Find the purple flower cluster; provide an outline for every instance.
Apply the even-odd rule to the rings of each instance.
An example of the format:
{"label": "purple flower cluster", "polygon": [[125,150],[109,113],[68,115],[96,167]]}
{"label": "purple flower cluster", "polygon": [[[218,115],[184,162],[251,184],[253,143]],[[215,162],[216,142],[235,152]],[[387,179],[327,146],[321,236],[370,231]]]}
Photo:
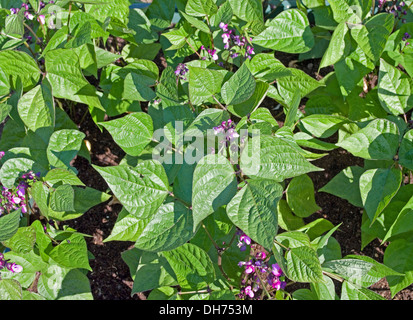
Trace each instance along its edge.
{"label": "purple flower cluster", "polygon": [[[25,3],[24,2],[21,6],[21,8],[10,8],[10,11],[12,15],[17,14],[19,13],[21,9],[24,9],[24,17],[28,20],[33,20],[35,16],[34,15],[34,14],[30,12],[29,4]],[[37,16],[37,20],[40,24],[44,25],[46,21],[45,20],[45,16],[40,14]],[[44,2],[40,1],[39,6],[39,10],[43,9],[46,5]],[[48,4],[54,4],[54,1],[49,1]]]}
{"label": "purple flower cluster", "polygon": [[18,273],[22,272],[23,268],[23,267],[15,263],[10,263],[7,259],[6,261],[4,256],[1,252],[0,255],[0,270],[4,269],[5,268],[13,273]]}
{"label": "purple flower cluster", "polygon": [[403,17],[407,15],[407,6],[405,2],[403,1],[398,5],[395,8],[391,9],[391,13],[393,13],[395,17],[401,19],[402,23],[406,23],[406,19]]}
{"label": "purple flower cluster", "polygon": [[[255,294],[262,286],[269,285],[274,289],[278,291],[285,288],[286,282],[282,280],[283,273],[280,267],[277,263],[271,265],[266,261],[267,255],[264,251],[261,251],[256,254],[254,258],[246,262],[242,261],[238,263],[239,267],[245,267],[245,272],[248,276],[252,277],[252,284],[249,285],[242,288],[239,297],[242,298],[246,298],[247,295],[250,298],[254,298]],[[245,286],[246,280],[245,278],[241,283]],[[267,283],[261,283],[265,279]],[[261,274],[262,276],[257,275]]]}
{"label": "purple flower cluster", "polygon": [[235,125],[231,119],[222,122],[221,125],[218,126],[213,128],[214,132],[215,135],[224,134],[227,141],[231,142],[232,141],[239,136],[235,129]]}
{"label": "purple flower cluster", "polygon": [[251,245],[251,240],[246,234],[239,231],[240,237],[239,236],[238,246],[240,249],[240,251],[244,251],[246,250],[247,246]]}
{"label": "purple flower cluster", "polygon": [[216,49],[209,49],[211,48],[206,49],[205,46],[202,45],[200,48],[202,50],[206,50],[208,55],[209,56],[204,56],[200,59],[205,60],[207,60],[207,58],[212,59],[214,61],[218,60],[219,58]]}
{"label": "purple flower cluster", "polygon": [[183,63],[179,63],[175,71],[175,75],[184,80],[186,80],[185,74],[186,76],[186,74],[189,70],[185,64]]}
{"label": "purple flower cluster", "polygon": [[27,213],[26,195],[26,191],[33,182],[35,182],[40,175],[40,173],[35,174],[31,171],[26,173],[21,176],[22,180],[19,182],[18,186],[13,188],[9,189],[3,186],[1,187],[0,204],[0,216],[6,212],[8,213],[17,209],[21,209],[22,213]]}
{"label": "purple flower cluster", "polygon": [[236,35],[234,29],[230,30],[228,28],[228,24],[221,22],[219,26],[223,32],[222,37],[225,49],[230,50],[230,54],[231,58],[235,58],[239,56],[240,52],[243,52],[245,58],[251,59],[251,55],[255,54],[253,47],[247,44],[247,40],[245,36]]}

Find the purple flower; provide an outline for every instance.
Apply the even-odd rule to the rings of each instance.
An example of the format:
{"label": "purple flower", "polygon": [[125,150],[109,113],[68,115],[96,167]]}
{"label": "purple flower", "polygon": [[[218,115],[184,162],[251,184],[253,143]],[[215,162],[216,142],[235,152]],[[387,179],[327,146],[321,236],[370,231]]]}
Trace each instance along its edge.
{"label": "purple flower", "polygon": [[21,7],[27,9],[25,10],[29,10],[28,4],[24,3],[21,5]]}
{"label": "purple flower", "polygon": [[252,244],[251,243],[251,238],[249,238],[244,232],[244,234],[240,236],[240,241],[244,242],[248,245]]}
{"label": "purple flower", "polygon": [[23,269],[23,267],[15,263],[6,263],[6,268],[13,273],[20,273]]}
{"label": "purple flower", "polygon": [[0,151],[0,161],[2,159],[5,154],[5,152],[4,151]]}
{"label": "purple flower", "polygon": [[45,24],[45,16],[43,15],[39,15],[37,18],[38,22],[43,25]]}
{"label": "purple flower", "polygon": [[283,273],[279,265],[276,263],[277,264],[272,264],[272,274],[277,277],[281,276]]}
{"label": "purple flower", "polygon": [[228,30],[228,24],[226,24],[222,22],[219,24],[219,27],[225,32],[229,31]]}
{"label": "purple flower", "polygon": [[186,80],[185,74],[186,76],[186,74],[189,70],[184,63],[179,63],[174,73],[182,79]]}
{"label": "purple flower", "polygon": [[255,297],[254,296],[254,292],[251,287],[252,286],[247,286],[245,289],[245,294],[249,296],[251,298]]}

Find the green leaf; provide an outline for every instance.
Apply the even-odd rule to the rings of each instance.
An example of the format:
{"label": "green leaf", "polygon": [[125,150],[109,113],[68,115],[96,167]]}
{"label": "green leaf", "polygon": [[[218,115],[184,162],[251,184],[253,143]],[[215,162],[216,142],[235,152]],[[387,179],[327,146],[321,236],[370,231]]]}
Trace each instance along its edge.
{"label": "green leaf", "polygon": [[22,300],[22,289],[20,284],[18,281],[9,279],[3,279],[5,280],[0,280],[0,300]]}
{"label": "green leaf", "polygon": [[255,78],[260,79],[271,82],[279,78],[286,76],[291,76],[292,74],[290,70],[284,66],[282,62],[275,58],[273,53],[259,53],[254,55],[252,59],[246,61],[251,72]]}
{"label": "green leaf", "polygon": [[399,162],[402,166],[407,168],[411,170],[413,170],[413,130],[409,130],[403,137],[400,145],[399,152]]}
{"label": "green leaf", "polygon": [[192,25],[199,30],[206,33],[211,33],[211,32],[207,24],[206,24],[202,21],[189,15],[188,15],[181,11],[179,11],[180,15],[181,15]]}
{"label": "green leaf", "polygon": [[383,259],[383,263],[387,266],[401,273],[406,274],[403,276],[389,276],[386,278],[388,282],[390,289],[392,297],[394,297],[397,293],[413,283],[413,273],[412,269],[413,263],[413,241],[411,234],[408,237],[397,239],[391,242],[386,249],[384,255]]}
{"label": "green leaf", "polygon": [[201,17],[206,15],[209,16],[215,14],[217,11],[217,7],[214,2],[215,1],[209,0],[188,0],[185,7],[185,11],[188,15],[197,16]]}
{"label": "green leaf", "polygon": [[367,275],[374,266],[373,264],[367,261],[362,260],[358,259],[346,258],[334,260],[324,262],[322,266],[324,270],[336,274],[352,283],[357,285],[361,285],[363,277]]}
{"label": "green leaf", "polygon": [[292,231],[304,226],[304,222],[302,218],[295,216],[292,212],[286,200],[283,199],[278,202],[277,208],[278,214],[278,221],[279,227],[287,231]]}
{"label": "green leaf", "polygon": [[44,179],[44,180],[52,185],[59,183],[66,184],[81,186],[85,186],[83,182],[73,173],[67,170],[60,168],[54,168],[47,173]]}
{"label": "green leaf", "polygon": [[13,88],[17,88],[17,82],[19,77],[25,91],[34,87],[38,82],[40,78],[40,71],[34,59],[24,52],[12,50],[6,50],[4,51],[0,51],[0,68],[5,74],[7,80],[11,79],[11,83],[8,85]]}
{"label": "green leaf", "polygon": [[62,129],[57,131],[56,131],[51,135],[47,149],[47,157],[49,162],[52,167],[67,168],[71,168],[70,163],[73,159],[78,153],[81,148],[83,140],[85,137],[84,133],[74,129]]}
{"label": "green leaf", "polygon": [[255,179],[248,179],[243,187],[232,199],[229,203],[226,208],[228,216],[233,223],[242,230],[252,239],[266,248],[271,248],[278,229],[278,221],[277,204],[282,196],[283,189],[281,185],[273,180]]}
{"label": "green leaf", "polygon": [[229,112],[241,118],[249,114],[258,108],[265,98],[268,91],[269,85],[268,83],[261,81],[257,81],[254,92],[249,99],[239,104],[231,105],[227,106]]}
{"label": "green leaf", "polygon": [[135,167],[131,167],[124,165],[109,167],[103,167],[93,166],[105,180],[116,197],[124,206],[127,211],[139,218],[147,218],[153,215],[163,202],[169,193],[169,185],[167,176],[163,167],[159,162],[152,160],[144,160]]}
{"label": "green leaf", "polygon": [[227,121],[230,117],[228,112],[224,110],[217,109],[209,108],[202,111],[194,120],[185,131],[184,135],[188,137],[196,137],[203,136],[208,133],[208,130],[213,130],[213,127],[221,125],[222,121]]}
{"label": "green leaf", "polygon": [[360,191],[363,204],[368,216],[373,223],[377,217],[389,203],[399,189],[403,179],[401,170],[395,168],[389,169],[377,168],[379,169],[371,169],[364,172],[360,177]]}
{"label": "green leaf", "polygon": [[290,53],[303,53],[309,51],[314,45],[314,37],[310,27],[308,19],[305,13],[297,9],[290,9],[281,12],[273,19],[267,22],[267,28],[253,39],[253,43],[263,47],[278,51]]}
{"label": "green leaf", "polygon": [[393,29],[394,25],[394,17],[392,14],[384,13],[379,13],[368,19],[364,25],[359,25],[351,28],[351,35],[369,59],[371,59],[374,63],[378,61],[381,55],[386,44],[388,38]]}
{"label": "green leaf", "polygon": [[70,237],[64,240],[57,246],[52,249],[49,254],[52,259],[60,265],[69,268],[81,268],[86,269],[92,271],[92,270],[89,264],[88,254],[86,242],[83,236],[79,234],[72,234]]}
{"label": "green leaf", "polygon": [[288,273],[288,278],[294,281],[299,282],[323,282],[323,278],[322,269],[316,253],[313,249],[307,246],[302,246],[289,249],[286,255]]}
{"label": "green leaf", "polygon": [[391,225],[383,239],[383,242],[388,240],[391,237],[408,232],[412,230],[413,230],[412,218],[413,208],[413,196],[412,196],[403,207],[397,215],[396,219],[394,221]]}
{"label": "green leaf", "polygon": [[382,106],[387,112],[397,116],[397,115],[404,114],[410,107],[408,104],[408,100],[411,94],[409,79],[407,75],[388,63],[384,59],[380,59],[380,67],[378,85],[378,97]]}
{"label": "green leaf", "polygon": [[27,253],[31,251],[36,241],[36,232],[33,227],[29,226],[30,227],[20,227],[14,235],[9,239],[3,243],[7,247],[14,252],[21,253]]}
{"label": "green leaf", "polygon": [[329,43],[329,45],[321,60],[320,64],[319,69],[332,65],[343,59],[350,49],[351,41],[349,37],[348,28],[346,22],[341,22],[334,31],[334,32]]}
{"label": "green leaf", "polygon": [[176,274],[179,285],[182,289],[195,290],[200,290],[204,288],[215,280],[215,271],[211,259],[205,251],[194,245],[189,243],[187,243],[173,250],[164,252],[163,254]]}
{"label": "green leaf", "polygon": [[36,162],[30,159],[24,158],[12,158],[6,161],[5,161],[0,170],[0,180],[3,185],[4,186],[9,189],[13,187],[16,180],[21,174],[26,173],[31,170],[35,172],[42,171]]}
{"label": "green leaf", "polygon": [[114,18],[118,19],[124,23],[127,21],[129,14],[129,8],[130,2],[127,0],[119,0],[103,1],[104,3],[103,5],[101,1],[92,1],[88,0],[83,2],[87,3],[84,5],[85,9],[85,12],[90,14],[97,20],[102,23],[104,23],[108,17]]}
{"label": "green leaf", "polygon": [[99,101],[95,88],[86,80],[82,74],[78,55],[76,53],[73,49],[57,49],[48,51],[45,57],[46,65],[47,77],[52,87],[54,97],[71,100],[104,110]]}
{"label": "green leaf", "polygon": [[74,190],[72,186],[70,185],[65,184],[65,185],[58,186],[55,190],[51,192],[50,203],[50,208],[55,211],[73,211],[75,210],[74,205]]}
{"label": "green leaf", "polygon": [[237,191],[237,182],[235,173],[233,168],[229,161],[223,155],[216,154],[204,156],[198,163],[195,169],[193,176],[192,202],[192,206],[194,222],[194,230],[198,227],[199,223],[205,218],[217,210],[221,206],[228,204]]}
{"label": "green leaf", "polygon": [[343,124],[351,123],[348,119],[342,116],[335,115],[319,114],[313,114],[300,119],[300,123],[305,129],[316,137],[321,138],[327,138],[331,136],[340,129]]}
{"label": "green leaf", "polygon": [[366,159],[385,160],[392,160],[395,155],[396,155],[399,143],[399,131],[396,124],[386,119],[376,119],[360,130],[344,139],[336,145],[345,149],[355,156]]}
{"label": "green leaf", "polygon": [[148,114],[141,112],[137,112],[128,114],[120,118],[104,122],[100,122],[99,124],[106,128],[112,136],[115,142],[128,154],[137,157],[152,140],[153,130],[153,124],[152,119]]}
{"label": "green leaf", "polygon": [[17,109],[22,120],[28,128],[34,132],[38,129],[44,127],[54,127],[55,121],[55,110],[53,98],[50,85],[47,81],[43,81],[42,84],[37,86],[22,96],[18,103]]}
{"label": "green leaf", "polygon": [[158,210],[151,221],[146,225],[144,230],[140,234],[135,244],[136,248],[146,251],[165,251],[172,250],[182,245],[190,240],[194,236],[193,225],[192,211],[178,201],[163,204]]}
{"label": "green leaf", "polygon": [[221,87],[224,80],[224,73],[218,70],[196,67],[192,66],[188,66],[189,72],[189,92],[190,100],[194,105],[198,105],[202,103],[210,98],[214,95],[221,91]]}
{"label": "green leaf", "polygon": [[332,179],[323,187],[318,192],[325,192],[336,196],[346,200],[353,205],[362,208],[363,204],[360,193],[359,181],[360,177],[365,171],[365,169],[357,166],[351,166],[344,169]]}
{"label": "green leaf", "polygon": [[288,185],[286,192],[286,196],[287,202],[290,207],[295,214],[299,217],[307,217],[317,211],[321,209],[315,202],[314,186],[311,178],[305,174],[300,176],[293,178]]}
{"label": "green leaf", "polygon": [[254,136],[248,140],[247,144],[241,153],[240,166],[244,174],[252,178],[258,178],[271,179],[280,182],[286,179],[298,176],[310,172],[324,170],[313,165],[301,155],[302,154],[287,142],[280,138],[264,135],[259,136]]}
{"label": "green leaf", "polygon": [[235,15],[242,20],[248,22],[252,22],[257,21],[263,23],[263,9],[262,4],[260,0],[228,0],[229,3],[232,9],[234,15]]}
{"label": "green leaf", "polygon": [[0,241],[4,241],[10,239],[17,231],[19,227],[21,211],[20,209],[9,214],[0,217]]}
{"label": "green leaf", "polygon": [[234,74],[222,87],[221,94],[224,101],[227,105],[232,105],[241,103],[247,100],[254,93],[256,85],[254,78],[248,68],[244,63]]}
{"label": "green leaf", "polygon": [[110,236],[106,238],[103,242],[114,241],[136,241],[139,237],[142,232],[151,219],[150,218],[146,219],[140,219],[135,216],[131,214],[123,207],[118,216],[115,224],[111,232]]}
{"label": "green leaf", "polygon": [[353,284],[351,282],[345,281],[342,283],[341,300],[386,300],[385,298],[373,291]]}

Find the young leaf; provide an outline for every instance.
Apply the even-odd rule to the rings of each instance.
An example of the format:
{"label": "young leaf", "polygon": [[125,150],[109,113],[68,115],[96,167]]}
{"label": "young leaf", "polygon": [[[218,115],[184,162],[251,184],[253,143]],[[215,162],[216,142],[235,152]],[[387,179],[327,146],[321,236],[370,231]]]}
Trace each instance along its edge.
{"label": "young leaf", "polygon": [[351,122],[347,118],[337,115],[317,114],[313,114],[300,119],[300,124],[309,132],[315,136],[319,138],[326,138],[331,136],[345,124]]}
{"label": "young leaf", "polygon": [[320,64],[319,69],[332,65],[343,59],[350,49],[351,41],[349,37],[348,28],[346,22],[341,22],[334,31],[334,32],[329,43],[329,45],[321,60]]}
{"label": "young leaf", "polygon": [[323,278],[322,269],[316,253],[313,249],[307,246],[298,247],[292,248],[288,250],[286,256],[288,273],[288,278],[294,281],[299,282],[323,282]]}
{"label": "young leaf", "polygon": [[210,98],[221,90],[222,83],[224,79],[224,75],[221,71],[212,69],[189,66],[189,92],[190,100],[194,105],[198,105],[202,103]]}
{"label": "young leaf", "polygon": [[20,220],[21,210],[17,210],[0,218],[0,241],[4,241],[10,239],[17,231],[19,227]]}
{"label": "young leaf", "polygon": [[185,8],[185,12],[190,15],[200,17],[202,17],[206,15],[209,16],[215,14],[217,11],[217,7],[214,2],[215,1],[209,0],[188,0],[188,1]]}
{"label": "young leaf", "polygon": [[278,229],[278,221],[277,204],[281,197],[283,189],[281,185],[273,180],[255,179],[249,179],[245,185],[232,199],[229,203],[226,208],[228,216],[234,224],[242,230],[252,239],[266,248],[271,248]]}

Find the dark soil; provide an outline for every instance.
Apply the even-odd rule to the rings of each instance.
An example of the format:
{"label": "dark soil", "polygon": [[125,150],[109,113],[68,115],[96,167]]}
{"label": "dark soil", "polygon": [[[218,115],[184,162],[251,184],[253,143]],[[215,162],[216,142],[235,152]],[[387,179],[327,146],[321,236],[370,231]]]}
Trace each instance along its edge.
{"label": "dark soil", "polygon": [[[133,247],[133,243],[116,241],[104,243],[103,240],[109,236],[122,206],[118,204],[112,204],[108,201],[91,209],[80,218],[67,222],[71,226],[80,232],[92,235],[86,239],[89,250],[95,257],[91,262],[92,271],[88,275],[91,282],[92,292],[95,300],[145,300],[148,293],[142,293],[131,296],[132,280],[129,269],[121,258],[121,253],[129,248]],[[306,223],[319,218],[326,218],[335,225],[343,223],[334,236],[341,245],[342,255],[353,254],[366,255],[382,262],[385,246],[380,245],[379,240],[374,241],[361,251],[361,209],[353,206],[345,200],[326,193],[316,192],[316,203],[322,208],[306,220]],[[89,115],[86,106],[77,105],[72,117],[75,123],[79,123],[85,112],[87,113],[79,129],[86,134],[86,139],[90,144],[91,163],[100,166],[108,166],[117,165],[125,154],[114,142],[109,133],[105,131],[101,132]],[[324,157],[313,162],[315,166],[322,167],[324,171],[309,174],[313,181],[316,191],[322,187],[344,168],[353,165],[363,165],[362,159],[355,157],[341,149],[336,149]],[[79,170],[79,177],[86,185],[102,191],[108,191],[108,186],[87,160],[78,156],[72,164]],[[324,70],[323,74],[317,74],[318,61],[296,62],[294,55],[275,56],[288,65],[298,67],[315,78],[319,78],[332,70]],[[370,288],[388,299],[392,299],[386,280],[381,280]],[[413,300],[413,286],[410,286],[397,294],[393,300]],[[161,54],[157,56],[156,62],[161,70],[166,66]],[[274,101],[268,100],[262,105],[270,108],[274,107]],[[279,119],[281,124],[283,119]]]}

